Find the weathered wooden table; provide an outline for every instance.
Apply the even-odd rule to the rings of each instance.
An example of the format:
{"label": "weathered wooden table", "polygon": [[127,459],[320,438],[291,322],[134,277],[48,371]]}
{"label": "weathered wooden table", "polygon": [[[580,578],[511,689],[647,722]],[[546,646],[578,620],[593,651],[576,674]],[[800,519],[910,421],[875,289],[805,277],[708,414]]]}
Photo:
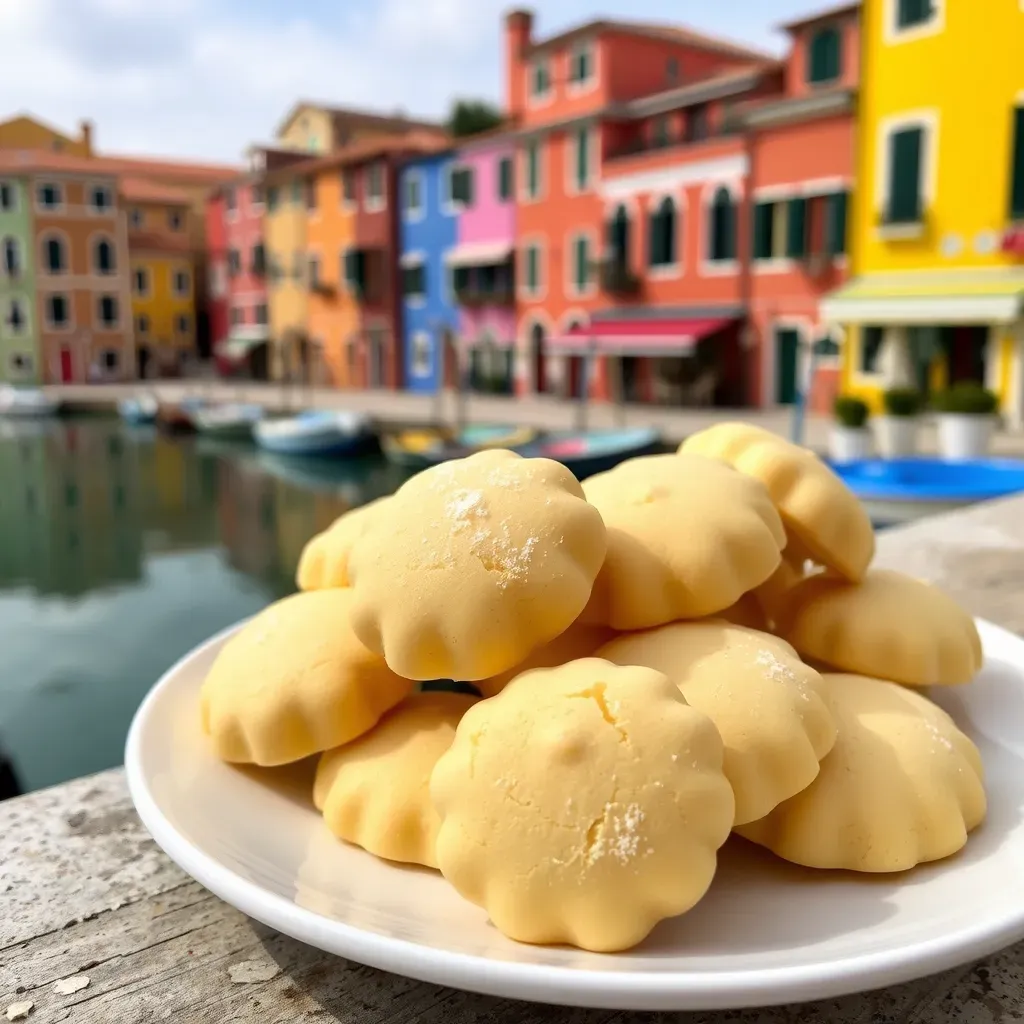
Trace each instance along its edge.
{"label": "weathered wooden table", "polygon": [[[695,1022],[894,1022],[992,1024],[1024,1020],[1024,943],[978,964],[893,989],[809,1005],[728,1013],[664,1015],[571,1010],[483,997],[411,981],[322,954],[244,917],[182,874],[152,842],[134,813],[120,769],[0,804],[0,1016],[14,1004],[33,1003],[28,1021],[130,1024],[168,1020],[205,1024],[335,1021],[398,1024],[403,1021],[589,1024],[677,1019]],[[879,562],[943,585],[976,614],[1024,635],[1024,501],[1023,497],[917,523],[882,535]],[[90,983],[74,992],[57,983],[77,975]]]}

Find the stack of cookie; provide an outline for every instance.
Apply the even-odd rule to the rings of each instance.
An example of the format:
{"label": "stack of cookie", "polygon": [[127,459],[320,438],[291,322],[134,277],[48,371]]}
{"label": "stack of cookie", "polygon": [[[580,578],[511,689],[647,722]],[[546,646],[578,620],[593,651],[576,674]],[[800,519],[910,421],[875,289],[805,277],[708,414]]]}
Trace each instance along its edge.
{"label": "stack of cookie", "polygon": [[[334,835],[385,859],[434,867],[511,939],[615,952],[640,942],[660,920],[689,910],[712,885],[718,851],[733,831],[799,865],[870,872],[899,871],[955,853],[984,816],[986,805],[979,752],[948,715],[914,688],[966,683],[981,669],[981,645],[972,619],[940,590],[895,573],[870,569],[875,537],[864,509],[815,455],[747,424],[722,424],[689,439],[676,454],[641,457],[581,484],[560,464],[494,450],[425,470],[391,496],[342,517],[308,544],[299,569],[300,592],[257,615],[224,646],[202,689],[203,724],[222,759],[270,766],[321,754],[312,799]],[[477,696],[416,686],[439,679],[470,683]]]}

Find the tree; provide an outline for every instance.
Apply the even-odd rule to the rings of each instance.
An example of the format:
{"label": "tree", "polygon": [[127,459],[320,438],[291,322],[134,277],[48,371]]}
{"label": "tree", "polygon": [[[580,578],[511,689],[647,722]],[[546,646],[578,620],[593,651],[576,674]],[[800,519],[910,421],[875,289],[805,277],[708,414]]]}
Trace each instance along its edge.
{"label": "tree", "polygon": [[465,137],[481,133],[497,127],[503,120],[500,111],[490,103],[480,100],[456,100],[453,105],[448,125],[449,130],[454,137]]}

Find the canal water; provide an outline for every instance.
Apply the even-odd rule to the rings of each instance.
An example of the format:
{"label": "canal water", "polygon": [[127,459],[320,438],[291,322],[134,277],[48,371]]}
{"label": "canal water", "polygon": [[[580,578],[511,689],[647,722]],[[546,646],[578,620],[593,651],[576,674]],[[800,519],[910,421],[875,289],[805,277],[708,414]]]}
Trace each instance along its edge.
{"label": "canal water", "polygon": [[150,428],[133,428],[110,419],[90,418],[39,423],[0,421],[0,761],[5,757],[20,791],[26,792],[120,764],[130,719],[148,689],[177,659],[210,635],[294,590],[294,573],[304,542],[345,510],[393,491],[407,476],[376,456],[351,463],[281,462],[246,445],[207,442],[199,438],[166,438]]}

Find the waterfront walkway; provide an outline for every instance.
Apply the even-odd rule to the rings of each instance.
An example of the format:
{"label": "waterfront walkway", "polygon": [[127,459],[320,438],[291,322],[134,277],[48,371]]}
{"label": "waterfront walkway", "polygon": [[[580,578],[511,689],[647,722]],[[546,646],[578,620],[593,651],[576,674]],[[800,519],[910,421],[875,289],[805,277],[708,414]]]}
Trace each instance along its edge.
{"label": "waterfront walkway", "polygon": [[[684,409],[642,405],[619,406],[606,403],[582,403],[545,396],[513,397],[458,394],[452,391],[429,395],[382,390],[343,390],[243,381],[205,379],[155,381],[138,384],[61,385],[45,389],[77,408],[112,406],[121,398],[148,392],[167,402],[201,396],[213,401],[241,401],[258,403],[275,412],[312,408],[343,409],[365,413],[384,426],[414,426],[465,423],[510,423],[547,430],[604,429],[631,427],[651,427],[660,430],[667,442],[676,442],[716,422],[737,417],[790,438],[794,416],[791,408],[751,409]],[[803,443],[819,451],[826,451],[830,421],[827,417],[807,417]],[[1024,457],[1024,434],[998,433],[992,451],[999,455]],[[920,430],[921,452],[934,453],[937,449],[935,428],[926,422]]]}

